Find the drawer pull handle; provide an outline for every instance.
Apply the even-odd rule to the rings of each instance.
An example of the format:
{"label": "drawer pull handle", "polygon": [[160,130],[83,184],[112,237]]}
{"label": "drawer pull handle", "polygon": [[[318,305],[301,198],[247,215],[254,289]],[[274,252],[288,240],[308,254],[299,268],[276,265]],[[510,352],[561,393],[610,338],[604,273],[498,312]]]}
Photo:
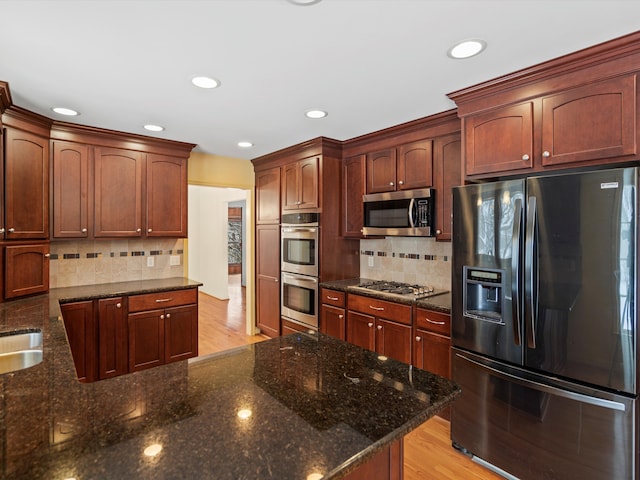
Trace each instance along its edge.
{"label": "drawer pull handle", "polygon": [[446,322],[442,321],[436,321],[432,320],[427,317],[425,317],[426,321],[432,324],[441,325],[445,325]]}
{"label": "drawer pull handle", "polygon": [[337,297],[327,296],[327,299],[330,300],[334,301],[338,301],[340,299]]}
{"label": "drawer pull handle", "polygon": [[369,308],[377,311],[383,311],[386,309],[383,307],[377,307],[370,305],[369,304]]}
{"label": "drawer pull handle", "polygon": [[172,298],[166,298],[164,299],[156,299],[155,302],[158,303],[162,303],[172,301]]}

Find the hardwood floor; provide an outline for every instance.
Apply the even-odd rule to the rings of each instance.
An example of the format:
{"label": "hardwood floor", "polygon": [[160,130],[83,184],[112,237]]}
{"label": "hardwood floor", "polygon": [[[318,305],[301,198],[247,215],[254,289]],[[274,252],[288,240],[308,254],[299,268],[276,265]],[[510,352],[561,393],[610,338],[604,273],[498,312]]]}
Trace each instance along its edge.
{"label": "hardwood floor", "polygon": [[[473,462],[468,458],[451,447],[449,428],[449,422],[439,417],[434,417],[405,437],[404,448],[404,480],[500,480],[502,477]],[[240,275],[230,275],[229,300],[221,300],[203,293],[199,293],[199,354],[204,355],[264,340],[269,337],[260,335],[248,337],[245,333],[245,301],[244,289],[240,284]]]}

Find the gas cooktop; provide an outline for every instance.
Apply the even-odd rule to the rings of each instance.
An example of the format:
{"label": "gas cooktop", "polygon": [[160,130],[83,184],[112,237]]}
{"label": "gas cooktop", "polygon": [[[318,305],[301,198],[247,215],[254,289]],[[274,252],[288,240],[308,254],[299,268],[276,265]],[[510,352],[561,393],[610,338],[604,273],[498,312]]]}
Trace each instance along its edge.
{"label": "gas cooktop", "polygon": [[414,285],[406,283],[390,281],[376,280],[371,280],[359,284],[351,288],[353,288],[368,291],[374,291],[390,295],[398,296],[404,298],[413,298],[418,299],[447,293],[447,290],[436,289],[431,286]]}

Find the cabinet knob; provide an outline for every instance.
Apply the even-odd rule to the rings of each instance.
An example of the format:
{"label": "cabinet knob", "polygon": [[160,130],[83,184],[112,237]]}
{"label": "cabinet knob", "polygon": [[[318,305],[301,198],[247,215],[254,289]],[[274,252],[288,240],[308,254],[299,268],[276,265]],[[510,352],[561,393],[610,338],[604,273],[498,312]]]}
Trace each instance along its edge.
{"label": "cabinet knob", "polygon": [[0,228],[0,233],[5,233],[5,228]]}
{"label": "cabinet knob", "polygon": [[162,313],[160,316],[160,319],[164,319],[165,317],[164,313],[163,315]]}
{"label": "cabinet knob", "polygon": [[394,182],[389,182],[389,186],[394,186]]}
{"label": "cabinet knob", "polygon": [[420,341],[422,340],[420,336],[416,336],[415,339],[415,340],[419,342]]}
{"label": "cabinet knob", "polygon": [[116,305],[116,308],[121,308],[122,305],[119,301]]}
{"label": "cabinet knob", "polygon": [[142,232],[141,231],[141,228],[137,228],[136,231],[138,233]]}
{"label": "cabinet knob", "polygon": [[377,328],[378,330],[382,330],[383,326],[382,328],[382,325],[378,325]]}
{"label": "cabinet knob", "polygon": [[343,319],[344,317],[344,315],[340,314],[338,316],[339,319]]}
{"label": "cabinet knob", "polygon": [[441,230],[438,229],[434,232],[438,235],[440,235],[442,233]]}
{"label": "cabinet knob", "polygon": [[14,228],[10,228],[9,227],[8,232],[11,233],[15,232],[15,229]]}
{"label": "cabinet knob", "polygon": [[398,182],[399,185],[404,185],[404,181],[401,180],[399,181]]}
{"label": "cabinet knob", "polygon": [[147,233],[151,233],[153,231],[150,227],[147,231],[149,232]]}
{"label": "cabinet knob", "polygon": [[276,278],[274,278],[274,282],[276,282],[277,284],[278,280],[277,278]]}
{"label": "cabinet knob", "polygon": [[522,156],[522,160],[524,161],[528,161],[530,158],[531,157],[527,154],[525,154]]}
{"label": "cabinet knob", "polygon": [[546,158],[550,157],[550,153],[549,151],[545,151],[542,153],[542,157],[545,158]]}
{"label": "cabinet knob", "polygon": [[171,314],[169,313],[167,313],[166,316],[167,319],[171,318]]}
{"label": "cabinet knob", "polygon": [[367,324],[369,328],[373,327],[373,323],[371,322],[370,322]]}
{"label": "cabinet knob", "polygon": [[50,257],[50,253],[45,253],[44,256],[45,258],[49,258]]}
{"label": "cabinet knob", "polygon": [[82,228],[81,231],[83,233],[87,233],[87,228]]}

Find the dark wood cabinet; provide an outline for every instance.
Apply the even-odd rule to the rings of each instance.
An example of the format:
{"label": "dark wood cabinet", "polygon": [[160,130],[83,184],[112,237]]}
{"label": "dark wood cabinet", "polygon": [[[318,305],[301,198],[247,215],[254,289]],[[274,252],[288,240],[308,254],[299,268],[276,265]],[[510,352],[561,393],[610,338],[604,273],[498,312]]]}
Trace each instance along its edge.
{"label": "dark wood cabinet", "polygon": [[257,325],[265,335],[272,337],[280,335],[280,225],[263,225],[256,226],[256,305]]}
{"label": "dark wood cabinet", "polygon": [[348,294],[347,307],[346,340],[367,349],[373,350],[382,355],[407,363],[411,363],[412,306],[375,299],[358,295]]}
{"label": "dark wood cabinet", "polygon": [[344,340],[346,339],[346,297],[344,292],[321,288],[320,293],[320,300],[321,306],[319,328],[320,332]]}
{"label": "dark wood cabinet", "polygon": [[98,331],[98,379],[105,379],[124,374],[128,372],[128,365],[127,320],[126,318],[123,297],[115,297],[113,298],[101,299],[97,300],[97,305],[98,313],[97,317]]}
{"label": "dark wood cabinet", "polygon": [[187,210],[188,202],[187,159],[155,154],[146,154],[146,237],[187,237],[188,214]]}
{"label": "dark wood cabinet", "polygon": [[4,298],[7,299],[47,292],[49,288],[49,243],[21,244],[8,245],[4,247]]}
{"label": "dark wood cabinet", "polygon": [[53,186],[52,205],[53,209],[52,222],[52,237],[57,238],[87,238],[89,234],[89,214],[93,207],[90,203],[89,192],[89,170],[90,164],[89,149],[87,145],[72,142],[57,141],[53,143],[53,155],[52,168]]}
{"label": "dark wood cabinet", "polygon": [[346,237],[362,237],[362,231],[364,223],[363,196],[365,192],[366,172],[366,157],[364,154],[345,158],[343,165],[343,190],[342,194],[343,204],[342,206],[343,210],[342,235]]}
{"label": "dark wood cabinet", "polygon": [[319,161],[318,157],[312,157],[291,163],[282,167],[281,179],[282,185],[282,211],[317,208],[319,204],[318,193],[318,167]]}
{"label": "dark wood cabinet", "polygon": [[135,151],[115,148],[98,147],[94,149],[95,154],[94,163],[94,190],[95,200],[94,237],[142,237],[142,193],[143,153]]}
{"label": "dark wood cabinet", "polygon": [[366,193],[375,193],[431,187],[433,183],[433,164],[432,139],[425,139],[401,145],[396,148],[391,148],[367,154],[366,175]]}
{"label": "dark wood cabinet", "polygon": [[277,167],[256,173],[255,181],[256,185],[256,224],[280,224],[280,168]]}
{"label": "dark wood cabinet", "polygon": [[189,358],[197,356],[198,348],[198,330],[197,289],[189,289],[128,296],[128,331],[129,353],[129,371],[135,371],[153,367],[170,362]]}
{"label": "dark wood cabinet", "polygon": [[4,164],[4,223],[2,229],[6,239],[49,239],[49,139],[20,129],[6,127],[4,138],[5,147]]}
{"label": "dark wood cabinet", "polygon": [[435,217],[436,225],[436,241],[450,241],[452,232],[452,187],[457,186],[462,184],[462,168],[461,145],[461,137],[460,133],[456,133],[449,135],[439,137],[434,140],[434,156],[433,161],[434,183],[436,194],[436,213]]}
{"label": "dark wood cabinet", "polygon": [[366,462],[344,477],[344,480],[360,480],[364,479],[371,480],[402,480],[404,469],[404,458],[403,439],[401,438],[388,446],[383,448],[370,460]]}
{"label": "dark wood cabinet", "polygon": [[83,382],[91,382],[95,380],[97,376],[96,355],[96,340],[97,336],[95,323],[94,306],[93,300],[75,302],[61,305],[61,310],[65,328],[78,379]]}

